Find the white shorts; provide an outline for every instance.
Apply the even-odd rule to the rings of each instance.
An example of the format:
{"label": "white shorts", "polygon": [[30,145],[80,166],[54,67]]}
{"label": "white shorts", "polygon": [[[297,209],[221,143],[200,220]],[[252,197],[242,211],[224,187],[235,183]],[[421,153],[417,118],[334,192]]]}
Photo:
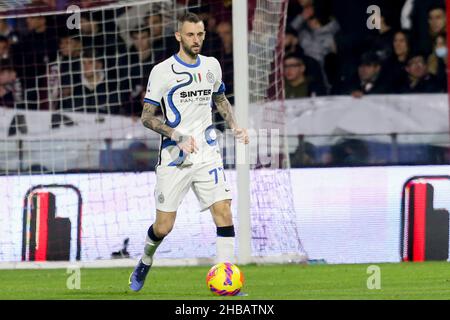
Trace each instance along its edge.
{"label": "white shorts", "polygon": [[207,210],[210,206],[219,201],[223,200],[232,199],[231,190],[226,180],[222,162],[217,162],[196,164],[188,167],[164,166],[158,166],[156,169],[156,175],[157,179],[154,193],[155,197],[156,209],[165,212],[176,212],[184,197],[191,187],[200,203],[201,211]]}

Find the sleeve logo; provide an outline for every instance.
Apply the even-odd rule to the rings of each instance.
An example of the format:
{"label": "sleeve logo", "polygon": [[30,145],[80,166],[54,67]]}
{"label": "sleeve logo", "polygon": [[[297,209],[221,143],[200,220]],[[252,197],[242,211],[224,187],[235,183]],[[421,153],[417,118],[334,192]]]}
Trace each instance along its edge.
{"label": "sleeve logo", "polygon": [[207,71],[209,72],[206,75],[207,80],[209,83],[213,83],[215,82],[215,78],[213,73],[211,71]]}

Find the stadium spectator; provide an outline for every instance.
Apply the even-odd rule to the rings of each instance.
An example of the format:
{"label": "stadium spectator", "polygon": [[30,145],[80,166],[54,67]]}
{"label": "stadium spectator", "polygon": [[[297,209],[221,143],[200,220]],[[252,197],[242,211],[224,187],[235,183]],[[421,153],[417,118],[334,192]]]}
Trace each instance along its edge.
{"label": "stadium spectator", "polygon": [[19,41],[19,37],[17,33],[18,32],[15,32],[13,28],[10,27],[6,19],[1,19],[0,17],[0,36],[6,37],[9,41],[11,45],[15,44]]}
{"label": "stadium spectator", "polygon": [[7,38],[4,36],[0,35],[0,59],[3,60],[8,60],[11,58],[10,53],[10,46],[8,38]]}
{"label": "stadium spectator", "polygon": [[21,83],[17,77],[17,73],[9,60],[0,60],[0,106],[12,108],[18,104],[23,102],[23,98],[22,87]]}
{"label": "stadium spectator", "polygon": [[[222,21],[217,24],[216,31],[218,35],[221,40],[221,51],[220,62],[222,66],[226,66],[223,72],[223,81],[227,90],[227,93],[232,94],[234,91],[233,66],[233,43],[232,26],[229,21]],[[234,102],[231,100],[229,101],[232,103]]]}
{"label": "stadium spectator", "polygon": [[[300,32],[303,25],[307,20],[315,14],[314,1],[312,0],[298,0],[296,4],[290,4],[292,3],[288,4],[296,7],[294,9],[295,11],[296,9],[297,13],[294,18],[289,18],[290,20],[290,27],[297,31],[298,34]],[[289,12],[288,15],[289,17]]]}
{"label": "stadium spectator", "polygon": [[407,75],[405,68],[406,68],[407,60],[409,54],[411,50],[410,47],[410,37],[408,33],[403,30],[395,32],[392,44],[392,54],[383,65],[386,75],[391,79],[393,87],[395,88],[401,85]]}
{"label": "stadium spectator", "polygon": [[57,39],[55,29],[47,24],[46,16],[31,16],[26,18],[28,34],[24,35],[19,43],[19,46],[15,48],[14,55],[16,65],[22,68],[18,70],[21,78],[24,78],[24,84],[27,89],[36,88],[36,86],[40,88],[45,88],[46,84],[44,79],[38,77],[46,74],[47,63],[56,59],[57,51]]}
{"label": "stadium spectator", "polygon": [[176,51],[176,42],[172,33],[168,38],[165,34],[163,20],[163,15],[159,13],[152,13],[145,17],[145,24],[150,32],[150,36],[151,46],[153,51],[157,56],[156,62],[160,62],[159,61],[169,57],[171,55]]}
{"label": "stadium spectator", "polygon": [[433,48],[433,53],[429,55],[427,63],[429,73],[437,77],[437,80],[442,90],[445,91],[447,88],[447,68],[448,58],[447,37],[445,33],[444,33],[437,36],[434,43]]}
{"label": "stadium spectator", "polygon": [[306,74],[309,78],[326,88],[324,77],[324,73],[325,71],[320,64],[320,63],[313,58],[305,55],[303,48],[300,47],[296,31],[289,27],[286,30],[284,40],[285,55],[291,55],[291,54],[299,56],[303,61],[306,67]]}
{"label": "stadium spectator", "polygon": [[[340,83],[349,81],[354,75],[358,67],[360,56],[370,49],[370,42],[368,46],[367,39],[373,31],[369,30],[366,26],[368,16],[367,9],[369,6],[374,4],[372,0],[329,0],[329,9],[339,24],[340,30],[335,36],[337,51],[337,74],[336,80]],[[338,82],[334,81],[334,87],[339,86]]]}
{"label": "stadium spectator", "polygon": [[190,11],[198,15],[200,19],[204,22],[206,33],[205,39],[203,43],[202,54],[208,56],[216,56],[220,55],[221,45],[221,40],[216,32],[217,20],[217,15],[212,12],[214,4],[204,4],[197,8],[194,8]]}
{"label": "stadium spectator", "polygon": [[[222,21],[217,24],[215,31],[220,40],[221,45],[220,48],[220,55],[214,55],[218,58],[220,63],[223,68],[222,81],[224,82],[228,98],[231,104],[234,104],[234,74],[233,43],[232,24],[228,21]],[[223,131],[225,130],[224,120],[219,112],[214,112],[213,115],[214,119],[213,119],[216,124],[216,129]],[[207,32],[206,37],[210,36]]]}
{"label": "stadium spectator", "polygon": [[306,67],[304,62],[300,56],[293,54],[285,55],[284,62],[285,93],[286,99],[291,99],[325,95],[326,92],[324,87],[306,75]]}
{"label": "stadium spectator", "polygon": [[152,47],[151,32],[149,28],[143,25],[140,29],[130,31],[130,38],[132,39],[133,43],[128,56],[123,57],[120,70],[122,102],[124,102],[124,107],[122,111],[129,114],[140,116],[142,109],[142,105],[141,94],[145,87],[145,79],[148,79],[151,70],[156,63],[163,59],[163,51],[154,51]]}
{"label": "stadium spectator", "polygon": [[60,37],[59,42],[60,75],[60,79],[62,91],[61,93],[63,97],[67,97],[72,95],[73,85],[81,82],[81,57],[82,47],[81,43],[80,38],[69,33],[68,33]]}
{"label": "stadium spectator", "polygon": [[[298,14],[292,19],[286,32],[287,36],[285,46],[288,46],[288,52],[293,52],[297,51],[295,47],[297,41],[304,52],[304,55],[312,58],[320,63],[321,73],[321,77],[328,91],[332,84],[336,82],[339,77],[338,73],[337,58],[336,54],[337,52],[335,37],[339,30],[339,25],[335,19],[331,19],[326,5],[320,1],[306,0],[299,0],[297,3],[300,9]],[[296,42],[293,38],[294,34],[298,37]]]}
{"label": "stadium spectator", "polygon": [[424,54],[420,53],[414,53],[409,56],[407,63],[406,70],[408,75],[405,79],[404,83],[400,87],[398,91],[400,93],[437,93],[442,91],[437,81],[436,77],[428,72],[428,68],[426,63]]}
{"label": "stadium spectator", "polygon": [[312,15],[303,24],[299,33],[299,42],[305,53],[307,55],[317,60],[323,65],[327,55],[331,53],[336,53],[336,44],[334,38],[335,34],[339,31],[339,26],[336,20],[328,20],[327,18],[316,15]]}
{"label": "stadium spectator", "polygon": [[82,44],[84,49],[91,49],[109,57],[115,57],[118,52],[124,52],[126,48],[125,44],[116,31],[116,26],[110,24],[100,22],[101,16],[94,14],[97,12],[86,12],[81,14],[80,19],[80,35]]}
{"label": "stadium spectator", "polygon": [[440,34],[446,32],[446,14],[445,7],[441,6],[437,6],[430,9],[428,16],[429,29],[430,37],[432,41]]}
{"label": "stadium spectator", "polygon": [[373,52],[368,52],[362,55],[358,68],[357,75],[349,84],[343,86],[339,93],[342,94],[351,94],[353,97],[358,98],[368,94],[377,94],[390,93],[391,91],[390,83],[387,78],[382,76],[382,68],[381,61],[377,54]]}
{"label": "stadium spectator", "polygon": [[120,105],[117,91],[113,83],[108,82],[106,78],[106,73],[104,69],[104,59],[99,53],[92,50],[85,50],[82,55],[82,69],[81,82],[75,85],[73,91],[73,96],[63,99],[62,106],[64,109],[68,109],[76,111],[81,111],[93,113],[103,113],[116,114],[120,113]]}
{"label": "stadium spectator", "polygon": [[392,54],[392,45],[395,34],[395,30],[392,28],[391,17],[385,13],[380,17],[380,29],[375,29],[375,35],[369,38],[371,47],[370,51],[376,52],[379,57],[383,61],[387,60]]}
{"label": "stadium spectator", "polygon": [[[152,46],[153,42],[151,37],[151,33],[149,28],[142,28],[138,30],[134,30],[130,31],[130,36],[133,42],[133,44],[130,50],[131,62],[132,71],[131,72],[132,77],[137,76],[141,78],[146,77],[150,74],[151,69],[155,63],[159,62],[163,57],[163,52],[154,50]],[[137,64],[138,68],[134,71],[133,69]]]}
{"label": "stadium spectator", "polygon": [[70,33],[66,33],[68,34],[62,35],[59,39],[59,50],[60,58],[71,59],[79,58],[81,55],[82,50],[82,46],[81,41],[79,37]]}
{"label": "stadium spectator", "polygon": [[299,52],[301,49],[299,42],[297,30],[296,32],[292,27],[287,27],[284,36],[284,46],[285,54],[289,54]]}

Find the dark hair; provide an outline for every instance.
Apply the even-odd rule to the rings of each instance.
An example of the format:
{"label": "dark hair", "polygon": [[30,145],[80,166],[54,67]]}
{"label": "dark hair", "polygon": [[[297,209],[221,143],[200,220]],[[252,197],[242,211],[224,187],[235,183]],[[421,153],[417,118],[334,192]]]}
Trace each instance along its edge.
{"label": "dark hair", "polygon": [[361,56],[359,65],[361,66],[364,65],[381,65],[381,60],[377,53],[375,52],[370,51],[365,53]]}
{"label": "dark hair", "polygon": [[303,65],[304,63],[304,61],[302,57],[298,54],[294,52],[295,53],[290,53],[285,55],[283,59],[283,61],[284,61],[288,59],[295,59],[299,60]]}
{"label": "dark hair", "polygon": [[9,42],[8,38],[2,35],[0,35],[0,42]]}
{"label": "dark hair", "polygon": [[163,15],[161,13],[157,12],[151,12],[147,15],[146,15],[143,21],[145,22],[149,20],[152,17],[157,16],[161,18],[161,20],[163,19]]}
{"label": "dark hair", "polygon": [[399,33],[403,34],[405,37],[408,44],[408,47],[412,46],[411,45],[411,35],[409,31],[403,29],[399,29],[394,32],[394,36],[393,41],[395,37],[395,35],[397,35]]}
{"label": "dark hair", "polygon": [[81,39],[78,32],[74,30],[71,30],[64,28],[64,30],[59,33],[59,40],[66,38],[69,38],[74,40],[81,41]]}
{"label": "dark hair", "polygon": [[15,70],[11,60],[7,59],[1,59],[0,62],[0,72],[7,71],[13,71]]}
{"label": "dark hair", "polygon": [[137,29],[134,29],[129,32],[130,37],[132,37],[136,34],[143,33],[148,33],[150,37],[150,29],[148,27],[142,26]]}
{"label": "dark hair", "polygon": [[98,52],[94,49],[90,48],[85,48],[87,49],[84,49],[82,54],[82,58],[91,59],[95,59],[93,60],[99,61],[103,63],[103,60]]}
{"label": "dark hair", "polygon": [[440,3],[436,3],[438,4],[433,5],[430,7],[429,8],[427,12],[428,14],[432,11],[437,10],[442,10],[445,14],[446,10],[445,5]]}
{"label": "dark hair", "polygon": [[420,50],[415,50],[408,54],[407,60],[406,60],[408,64],[412,59],[413,59],[417,57],[422,57],[425,62],[426,62],[427,56],[428,55],[424,52]]}
{"label": "dark hair", "polygon": [[188,12],[178,18],[178,30],[180,30],[182,26],[185,22],[197,23],[202,22],[202,21],[198,15],[194,13],[190,12]]}

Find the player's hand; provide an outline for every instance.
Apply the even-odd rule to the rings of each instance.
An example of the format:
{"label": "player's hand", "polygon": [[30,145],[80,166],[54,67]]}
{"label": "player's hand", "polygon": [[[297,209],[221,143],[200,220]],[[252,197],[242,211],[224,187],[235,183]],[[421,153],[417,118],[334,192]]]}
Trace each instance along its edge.
{"label": "player's hand", "polygon": [[243,144],[248,144],[249,142],[249,137],[246,129],[242,128],[237,128],[232,130],[235,136],[238,140],[240,142],[245,143]]}
{"label": "player's hand", "polygon": [[186,135],[181,134],[176,131],[175,130],[171,137],[171,139],[177,142],[177,146],[184,152],[188,154],[195,153],[198,151],[198,147],[194,137]]}
{"label": "player's hand", "polygon": [[198,151],[198,147],[194,138],[195,137],[189,136],[181,136],[180,142],[177,143],[177,146],[184,152],[188,154],[195,153]]}

